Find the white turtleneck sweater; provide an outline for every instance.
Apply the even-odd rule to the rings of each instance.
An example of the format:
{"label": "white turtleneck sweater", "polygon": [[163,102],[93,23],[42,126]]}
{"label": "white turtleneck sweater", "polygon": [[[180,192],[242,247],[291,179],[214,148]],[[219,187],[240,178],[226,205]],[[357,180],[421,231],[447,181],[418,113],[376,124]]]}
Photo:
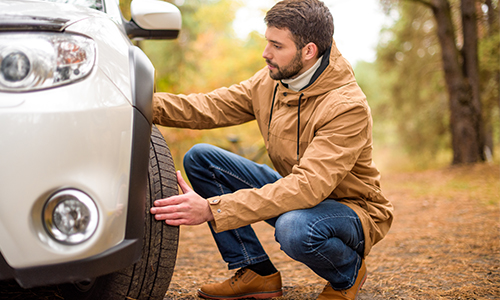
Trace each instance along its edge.
{"label": "white turtleneck sweater", "polygon": [[300,90],[307,85],[310,81],[315,72],[319,67],[321,65],[322,57],[320,57],[314,65],[309,69],[302,74],[295,78],[285,79],[282,80],[282,83],[287,84],[289,89],[293,90],[294,91],[298,91]]}

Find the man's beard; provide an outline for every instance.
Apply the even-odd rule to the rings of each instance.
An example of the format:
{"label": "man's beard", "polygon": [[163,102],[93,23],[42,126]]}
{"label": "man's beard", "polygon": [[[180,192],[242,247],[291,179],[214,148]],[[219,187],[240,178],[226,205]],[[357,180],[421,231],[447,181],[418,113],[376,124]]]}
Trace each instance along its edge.
{"label": "man's beard", "polygon": [[280,80],[293,78],[294,77],[302,70],[303,66],[302,59],[301,61],[302,55],[302,53],[299,49],[296,53],[296,54],[292,60],[288,65],[281,67],[272,63],[271,62],[270,60],[266,59],[266,62],[270,65],[276,68],[275,70],[277,72],[273,74],[271,70],[269,72],[270,77],[275,80]]}

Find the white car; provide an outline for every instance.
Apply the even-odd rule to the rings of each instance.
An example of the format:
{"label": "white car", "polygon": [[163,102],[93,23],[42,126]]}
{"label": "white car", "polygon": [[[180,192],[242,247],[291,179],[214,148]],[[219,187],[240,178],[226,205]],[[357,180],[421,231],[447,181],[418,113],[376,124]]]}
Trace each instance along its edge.
{"label": "white car", "polygon": [[[145,54],[129,40],[134,38],[175,39],[181,28],[181,14],[173,4],[155,0],[134,0],[131,4],[132,21],[125,20],[120,12],[118,0],[53,0],[47,1],[25,0],[0,0],[0,273],[1,284],[16,282],[23,290],[43,286],[52,286],[60,299],[163,299],[173,273],[178,243],[178,229],[154,220],[149,212],[153,200],[177,194],[175,171],[169,150],[163,138],[152,122],[152,97],[154,89],[154,68]],[[7,292],[0,285],[0,295]]]}

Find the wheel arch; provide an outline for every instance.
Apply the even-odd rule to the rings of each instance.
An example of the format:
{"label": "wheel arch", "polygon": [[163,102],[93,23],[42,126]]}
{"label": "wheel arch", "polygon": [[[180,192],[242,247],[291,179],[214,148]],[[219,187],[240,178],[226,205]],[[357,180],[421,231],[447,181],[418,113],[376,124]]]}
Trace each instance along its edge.
{"label": "wheel arch", "polygon": [[152,124],[152,117],[153,113],[152,104],[155,82],[155,69],[151,62],[144,52],[138,46],[129,46],[130,73],[132,94],[132,105],[144,116],[151,126]]}
{"label": "wheel arch", "polygon": [[[142,240],[143,236],[144,215],[140,212],[144,211],[146,195],[146,179],[148,175],[149,143],[151,134],[152,118],[152,103],[155,81],[155,70],[151,62],[144,52],[138,46],[130,46],[129,51],[129,55],[131,86],[133,111],[133,123],[131,164],[130,168],[129,191],[129,197],[127,215],[127,222],[125,235],[125,239],[137,239]],[[138,258],[141,253],[137,253]]]}

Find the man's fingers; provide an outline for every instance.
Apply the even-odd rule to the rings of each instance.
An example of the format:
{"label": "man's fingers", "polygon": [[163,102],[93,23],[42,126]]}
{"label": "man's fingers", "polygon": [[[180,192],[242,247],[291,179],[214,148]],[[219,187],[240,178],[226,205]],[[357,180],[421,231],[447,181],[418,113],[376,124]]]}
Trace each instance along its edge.
{"label": "man's fingers", "polygon": [[189,225],[186,221],[182,220],[165,220],[165,223],[168,225],[172,226]]}
{"label": "man's fingers", "polygon": [[165,220],[166,223],[170,225],[197,225],[207,221],[213,220],[213,217],[206,200],[192,190],[182,177],[180,171],[176,172],[178,183],[183,192],[183,194],[172,196],[168,198],[155,200],[154,205],[150,210],[150,213],[155,214],[155,220]]}
{"label": "man's fingers", "polygon": [[189,204],[188,197],[185,193],[180,195],[176,195],[168,198],[155,200],[154,205],[149,211],[154,214],[163,213],[184,212],[190,209],[191,205]]}
{"label": "man's fingers", "polygon": [[184,195],[176,195],[167,198],[155,200],[154,202],[154,206],[157,207],[161,207],[180,204],[184,201]]}
{"label": "man's fingers", "polygon": [[156,220],[170,220],[183,219],[181,215],[178,213],[159,213],[154,215]]}
{"label": "man's fingers", "polygon": [[192,222],[185,214],[181,213],[169,213],[165,214],[155,214],[154,218],[158,221],[165,221],[166,224],[174,226],[184,225],[188,225],[192,223]]}
{"label": "man's fingers", "polygon": [[177,179],[178,183],[181,188],[183,192],[183,193],[187,193],[193,190],[189,187],[189,186],[185,181],[182,176],[180,171],[178,171],[176,172],[177,176]]}
{"label": "man's fingers", "polygon": [[153,214],[170,214],[175,213],[179,211],[179,207],[176,205],[167,205],[165,206],[152,207],[149,211]]}

